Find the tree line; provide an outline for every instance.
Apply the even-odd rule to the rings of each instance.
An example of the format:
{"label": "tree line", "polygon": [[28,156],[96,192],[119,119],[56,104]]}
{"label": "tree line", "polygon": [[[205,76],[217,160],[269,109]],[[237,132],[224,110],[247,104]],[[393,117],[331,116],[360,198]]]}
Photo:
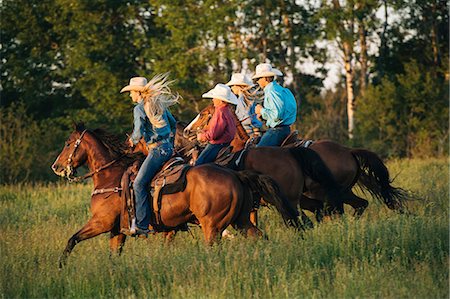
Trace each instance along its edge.
{"label": "tree line", "polygon": [[[285,73],[284,84],[292,90],[300,106],[296,127],[304,138],[330,138],[349,145],[370,148],[385,157],[415,157],[448,155],[448,66],[449,26],[447,1],[399,0],[329,0],[279,1],[257,0],[204,1],[184,0],[121,1],[117,0],[5,0],[0,3],[1,53],[0,182],[52,178],[49,166],[67,137],[72,121],[83,120],[90,128],[101,127],[121,134],[132,129],[132,101],[118,92],[132,76],[148,76],[169,71],[176,81],[173,87],[183,98],[173,113],[180,120],[190,120],[207,102],[200,95],[218,82],[226,82],[233,72],[252,71],[257,63],[270,62]],[[342,75],[334,89],[323,89],[329,62],[339,63]]]}

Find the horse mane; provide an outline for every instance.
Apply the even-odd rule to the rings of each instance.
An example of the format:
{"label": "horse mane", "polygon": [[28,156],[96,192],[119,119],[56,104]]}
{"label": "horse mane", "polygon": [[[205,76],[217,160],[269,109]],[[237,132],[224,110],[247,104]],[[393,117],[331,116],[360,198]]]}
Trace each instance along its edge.
{"label": "horse mane", "polygon": [[135,161],[136,159],[141,158],[142,154],[140,153],[126,153],[129,148],[120,135],[112,134],[101,128],[98,128],[91,131],[98,139],[107,149],[110,154],[113,158],[120,158],[123,163],[127,165]]}

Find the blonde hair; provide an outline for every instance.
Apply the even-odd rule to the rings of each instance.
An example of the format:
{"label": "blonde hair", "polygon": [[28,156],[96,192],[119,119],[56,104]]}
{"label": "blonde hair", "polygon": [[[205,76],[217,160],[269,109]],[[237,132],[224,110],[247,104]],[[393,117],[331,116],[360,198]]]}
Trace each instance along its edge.
{"label": "blonde hair", "polygon": [[147,83],[141,93],[144,103],[144,109],[147,116],[152,125],[156,127],[156,128],[160,128],[166,125],[163,115],[166,108],[175,104],[178,103],[178,99],[180,98],[179,94],[173,94],[169,86],[174,82],[174,80],[170,81],[168,79],[169,73],[163,73],[155,76]]}
{"label": "blonde hair", "polygon": [[243,96],[247,103],[248,105],[250,101],[251,102],[255,102],[258,103],[258,104],[262,102],[264,97],[264,92],[258,87],[253,86],[247,87],[242,86],[240,89]]}

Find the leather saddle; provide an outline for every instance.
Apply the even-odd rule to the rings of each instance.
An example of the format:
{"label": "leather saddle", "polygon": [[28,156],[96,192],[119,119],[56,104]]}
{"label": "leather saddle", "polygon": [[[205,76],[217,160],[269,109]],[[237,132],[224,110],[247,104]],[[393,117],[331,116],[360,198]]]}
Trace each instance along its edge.
{"label": "leather saddle", "polygon": [[162,169],[156,174],[151,183],[151,187],[153,192],[152,196],[153,200],[153,209],[155,216],[156,223],[160,225],[162,224],[160,212],[162,203],[162,195],[167,194],[171,194],[183,191],[186,187],[187,182],[186,177],[186,173],[192,166],[187,165],[181,157],[173,157],[163,165]]}
{"label": "leather saddle", "polygon": [[232,153],[232,146],[229,146],[219,151],[215,161],[214,162],[215,164],[229,168],[233,170],[242,170],[243,168],[245,159],[248,152],[247,148],[237,152]]}
{"label": "leather saddle", "polygon": [[[163,231],[167,230],[162,223],[160,213],[161,207],[162,195],[167,194],[171,194],[183,191],[186,187],[187,182],[186,175],[191,166],[184,164],[184,160],[179,157],[173,157],[163,165],[162,169],[156,174],[150,184],[151,188],[153,213],[153,219],[155,223],[151,223],[153,227]],[[137,174],[142,161],[135,161],[124,173],[122,177],[121,185],[123,189],[122,196],[124,203],[122,210],[121,223],[121,228],[131,227],[135,217],[135,206],[134,193],[132,189],[132,185]]]}
{"label": "leather saddle", "polygon": [[310,146],[315,141],[311,140],[302,139],[297,135],[299,135],[297,130],[294,130],[286,137],[280,146],[283,147],[304,147],[306,148]]}

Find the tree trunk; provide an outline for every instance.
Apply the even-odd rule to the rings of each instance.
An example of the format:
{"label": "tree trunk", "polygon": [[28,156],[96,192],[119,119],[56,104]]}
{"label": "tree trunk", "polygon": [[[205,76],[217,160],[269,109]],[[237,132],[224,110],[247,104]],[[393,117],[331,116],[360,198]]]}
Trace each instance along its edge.
{"label": "tree trunk", "polygon": [[431,18],[432,18],[431,39],[433,55],[433,61],[435,69],[436,71],[439,66],[440,63],[439,58],[439,50],[438,46],[439,40],[438,42],[437,26],[437,22],[436,17],[437,19],[437,12],[436,3],[437,2],[433,1],[432,8],[432,13]]}
{"label": "tree trunk", "polygon": [[358,31],[359,29],[360,49],[361,53],[360,54],[360,92],[361,96],[364,96],[365,94],[366,89],[367,85],[367,68],[368,70],[367,63],[367,48],[366,37],[367,33],[362,19],[359,23],[359,26]]}
{"label": "tree trunk", "polygon": [[343,44],[344,54],[344,63],[346,79],[347,104],[348,132],[348,138],[353,140],[354,134],[354,117],[355,101],[353,83],[352,53],[353,54],[352,46],[346,40]]}
{"label": "tree trunk", "polygon": [[[347,114],[348,124],[347,131],[349,140],[352,140],[354,136],[354,120],[355,100],[353,82],[353,69],[352,65],[353,49],[354,25],[354,20],[349,18],[348,22],[342,22],[338,24],[339,28],[339,34],[342,41],[343,58],[344,62],[346,81],[347,105]],[[333,5],[336,10],[340,10],[341,8],[339,0],[333,0]]]}

